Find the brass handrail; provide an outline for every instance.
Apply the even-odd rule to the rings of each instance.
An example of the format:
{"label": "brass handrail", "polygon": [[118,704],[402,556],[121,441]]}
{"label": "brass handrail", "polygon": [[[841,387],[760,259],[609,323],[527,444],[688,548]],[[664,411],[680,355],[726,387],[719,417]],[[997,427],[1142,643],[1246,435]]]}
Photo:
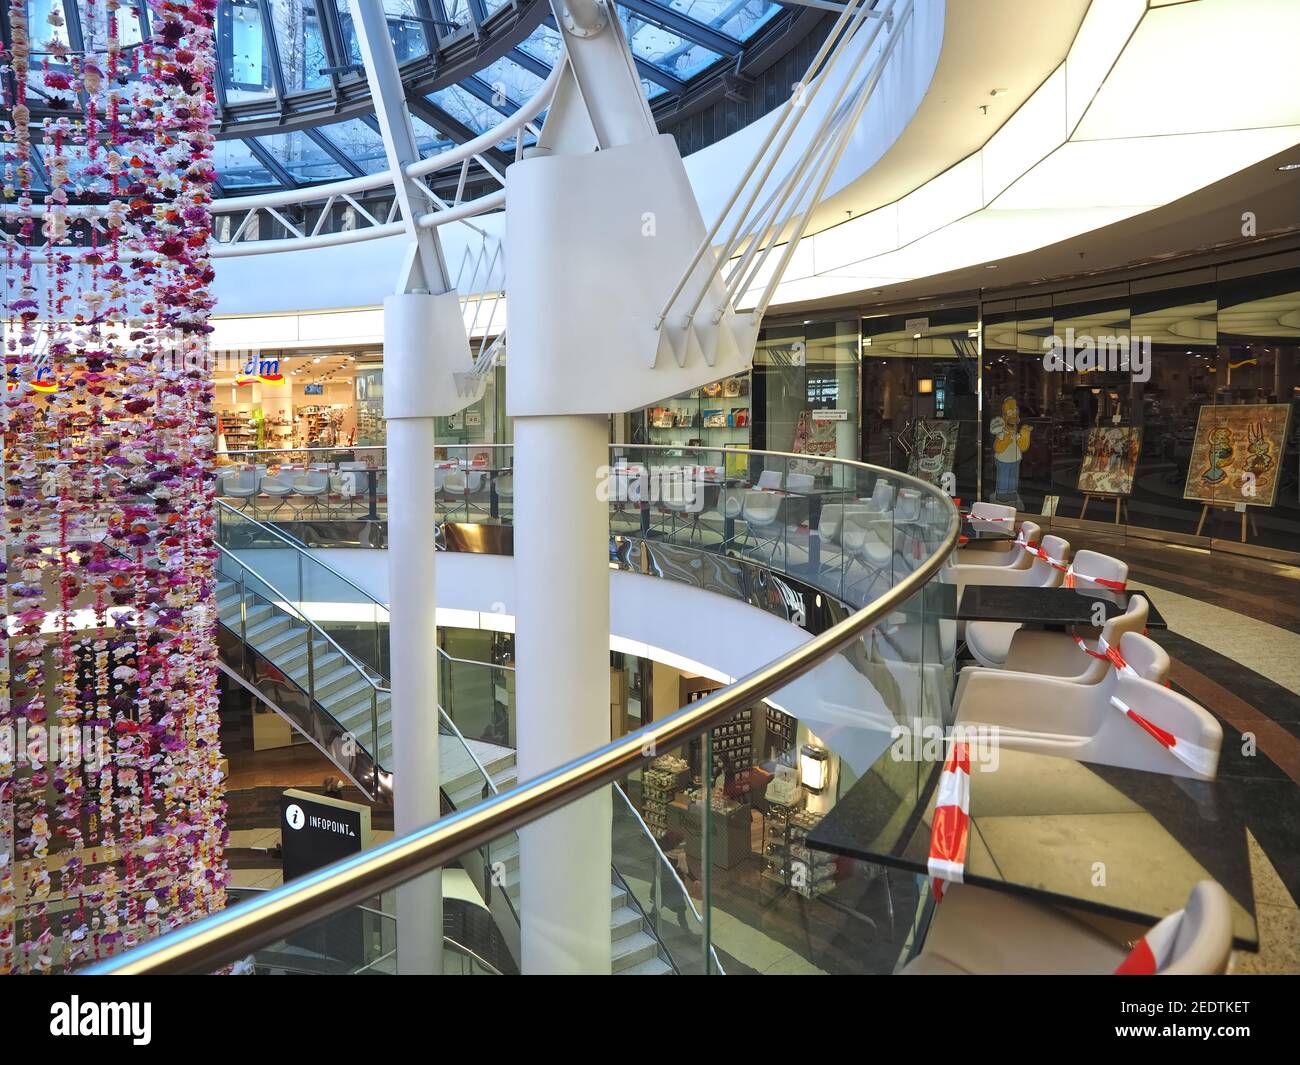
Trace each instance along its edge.
{"label": "brass handrail", "polygon": [[[836,459],[854,468],[903,482],[948,504],[948,526],[935,551],[898,584],[851,616],[787,654],[678,712],[467,810],[453,814],[419,830],[332,864],[265,893],[262,897],[195,921],[123,954],[82,970],[87,975],[185,974],[211,972],[331,914],[451,862],[464,853],[518,829],[622,777],[645,762],[649,751],[674,749],[712,729],[742,709],[768,697],[836,654],[918,593],[937,574],[957,546],[960,520],[956,507],[931,484],[892,470]],[[752,458],[762,452],[742,452]]]}

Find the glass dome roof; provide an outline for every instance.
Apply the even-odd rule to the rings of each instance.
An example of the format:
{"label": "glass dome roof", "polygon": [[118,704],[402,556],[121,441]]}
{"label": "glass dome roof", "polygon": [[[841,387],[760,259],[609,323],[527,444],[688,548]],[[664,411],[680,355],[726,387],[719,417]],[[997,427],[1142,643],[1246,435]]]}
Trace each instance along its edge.
{"label": "glass dome roof", "polygon": [[[347,178],[386,169],[387,161],[369,97],[347,0],[220,0],[217,13],[219,134],[216,156],[221,196],[260,192]],[[381,0],[404,79],[420,150],[428,156],[489,130],[532,97],[549,73],[562,44],[546,0]],[[784,29],[775,23],[786,8],[771,0],[617,0],[616,6],[652,109],[671,113],[697,86],[738,65],[748,44]],[[74,49],[101,47],[107,33],[103,0],[26,0],[31,36],[36,43],[56,36]],[[137,43],[149,28],[146,0],[119,0],[118,34],[124,45]],[[34,115],[40,114],[42,70],[33,62],[28,89]],[[516,147],[512,138],[498,146],[504,168]],[[61,16],[62,26],[50,22],[51,13]],[[525,147],[535,138],[526,131]]]}

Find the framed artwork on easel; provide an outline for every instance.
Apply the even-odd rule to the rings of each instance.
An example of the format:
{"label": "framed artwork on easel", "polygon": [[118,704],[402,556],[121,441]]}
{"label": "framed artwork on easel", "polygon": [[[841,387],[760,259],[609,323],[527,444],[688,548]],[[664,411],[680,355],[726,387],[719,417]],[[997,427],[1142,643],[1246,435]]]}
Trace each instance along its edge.
{"label": "framed artwork on easel", "polygon": [[1290,404],[1239,404],[1235,405],[1205,405],[1200,408],[1184,489],[1184,499],[1199,501],[1203,504],[1195,535],[1200,535],[1211,508],[1229,508],[1241,514],[1241,541],[1245,543],[1248,507],[1274,507],[1277,497],[1280,469],[1286,443],[1291,411]]}

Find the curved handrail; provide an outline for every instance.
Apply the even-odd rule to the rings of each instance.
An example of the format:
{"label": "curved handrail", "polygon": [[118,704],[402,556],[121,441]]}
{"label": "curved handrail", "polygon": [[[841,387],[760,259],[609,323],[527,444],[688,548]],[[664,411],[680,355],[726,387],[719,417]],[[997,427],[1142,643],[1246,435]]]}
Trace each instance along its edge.
{"label": "curved handrail", "polygon": [[945,564],[958,543],[959,517],[956,507],[931,484],[895,471],[839,460],[862,470],[894,478],[947,503],[948,525],[934,551],[896,585],[857,612],[793,650],[722,689],[620,739],[471,808],[312,873],[251,902],[211,915],[85,970],[89,974],[156,974],[212,971],[254,949],[307,926],[324,916],[454,861],[460,855],[530,823],[622,777],[645,762],[646,751],[675,749],[717,726],[742,709],[772,695],[845,648],[923,589]]}
{"label": "curved handrail", "polygon": [[371,674],[374,672],[361,664],[348,652],[344,649],[323,629],[313,621],[302,611],[293,605],[293,601],[286,596],[278,588],[223,545],[217,544],[218,550],[242,569],[253,574],[254,578],[276,595],[282,597],[272,605],[281,607],[300,620],[326,641],[351,665],[358,670],[370,685],[377,690],[382,690],[377,681]]}

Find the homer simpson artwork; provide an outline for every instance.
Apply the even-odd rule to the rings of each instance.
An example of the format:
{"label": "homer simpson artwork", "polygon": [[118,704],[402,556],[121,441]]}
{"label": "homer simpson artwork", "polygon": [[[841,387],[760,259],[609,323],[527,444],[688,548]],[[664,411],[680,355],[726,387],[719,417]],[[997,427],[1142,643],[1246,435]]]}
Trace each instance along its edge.
{"label": "homer simpson artwork", "polygon": [[994,454],[996,473],[996,485],[992,501],[1023,508],[1019,492],[1019,473],[1022,456],[1029,450],[1032,426],[1021,424],[1018,404],[1014,397],[1008,396],[1002,400],[999,408],[1001,413],[990,420],[990,432],[994,439]]}
{"label": "homer simpson artwork", "polygon": [[1276,503],[1279,468],[1287,437],[1291,408],[1289,404],[1204,405],[1200,408],[1184,492],[1184,499],[1224,505],[1243,503],[1248,505],[1271,507]]}

